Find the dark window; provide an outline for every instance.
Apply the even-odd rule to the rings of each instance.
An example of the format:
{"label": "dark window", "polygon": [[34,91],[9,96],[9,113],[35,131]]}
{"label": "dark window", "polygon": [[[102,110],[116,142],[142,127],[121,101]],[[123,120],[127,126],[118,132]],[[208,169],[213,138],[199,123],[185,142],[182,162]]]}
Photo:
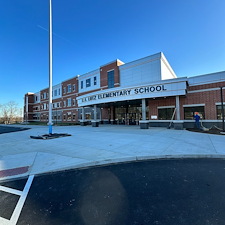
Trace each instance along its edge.
{"label": "dark window", "polygon": [[158,111],[158,119],[161,120],[171,120],[173,115],[174,111],[175,108],[159,108]]}
{"label": "dark window", "polygon": [[195,111],[196,112],[198,112],[202,120],[203,119],[205,118],[204,107],[205,106],[195,106],[193,107],[184,107],[184,119],[189,120],[193,120],[194,118]]}
{"label": "dark window", "polygon": [[73,91],[77,90],[76,89],[76,87],[74,83],[73,85]]}
{"label": "dark window", "polygon": [[95,75],[94,80],[94,85],[97,85],[97,77]]}
{"label": "dark window", "polygon": [[[220,119],[221,121],[222,117],[222,105],[217,105],[216,107],[217,115],[217,119]],[[224,111],[225,113],[225,103],[223,106]]]}
{"label": "dark window", "polygon": [[70,93],[71,91],[71,84],[67,85],[67,92]]}
{"label": "dark window", "polygon": [[71,98],[68,98],[67,101],[67,106],[70,107],[71,107]]}
{"label": "dark window", "polygon": [[81,81],[81,89],[83,89],[83,81]]}
{"label": "dark window", "polygon": [[110,71],[108,73],[108,88],[113,88],[114,86],[114,70]]}
{"label": "dark window", "polygon": [[90,87],[91,85],[91,79],[90,78],[86,80],[86,87]]}

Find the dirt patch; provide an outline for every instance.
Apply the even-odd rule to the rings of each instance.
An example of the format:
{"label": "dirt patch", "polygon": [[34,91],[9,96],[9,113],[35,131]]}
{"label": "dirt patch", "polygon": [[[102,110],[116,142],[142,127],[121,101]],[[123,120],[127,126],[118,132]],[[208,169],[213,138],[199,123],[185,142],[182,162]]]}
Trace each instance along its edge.
{"label": "dirt patch", "polygon": [[194,132],[205,133],[210,134],[225,135],[225,132],[221,131],[223,130],[217,127],[213,126],[213,127],[209,129],[205,128],[198,129],[196,128],[187,128],[186,130]]}

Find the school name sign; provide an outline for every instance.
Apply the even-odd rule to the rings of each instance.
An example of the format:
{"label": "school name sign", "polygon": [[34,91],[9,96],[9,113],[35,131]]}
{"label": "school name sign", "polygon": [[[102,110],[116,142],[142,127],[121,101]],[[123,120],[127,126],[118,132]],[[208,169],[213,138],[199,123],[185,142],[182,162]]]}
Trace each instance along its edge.
{"label": "school name sign", "polygon": [[114,89],[115,90],[109,89],[99,91],[77,97],[79,107],[87,106],[96,104],[113,102],[131,100],[149,98],[165,97],[172,96],[186,95],[187,87],[187,79],[185,78],[179,78],[171,81],[160,84],[144,86],[135,87],[131,88],[121,89],[119,87]]}
{"label": "school name sign", "polygon": [[139,95],[140,95],[166,91],[168,89],[164,86],[166,85],[157,85],[153,86],[148,86],[144,87],[132,88],[120,90],[113,91],[102,93],[98,93],[94,95],[91,95],[83,97],[79,97],[78,100],[78,104],[81,105],[88,103],[95,104],[104,102],[117,101],[129,99],[130,99],[131,96],[133,100],[134,99],[137,97],[133,97]]}

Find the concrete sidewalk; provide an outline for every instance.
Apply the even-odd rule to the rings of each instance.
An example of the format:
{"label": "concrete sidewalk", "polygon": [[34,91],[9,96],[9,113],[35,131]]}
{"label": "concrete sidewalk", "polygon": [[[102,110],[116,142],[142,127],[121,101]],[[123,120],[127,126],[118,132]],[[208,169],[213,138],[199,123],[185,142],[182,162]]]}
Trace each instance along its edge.
{"label": "concrete sidewalk", "polygon": [[185,130],[177,130],[162,128],[141,129],[137,126],[109,125],[102,125],[99,127],[83,126],[77,126],[53,127],[53,133],[70,133],[72,136],[48,140],[39,140],[31,139],[29,135],[42,135],[48,132],[48,126],[34,126],[25,125],[21,126],[32,128],[29,130],[3,134],[0,135],[0,180],[15,178],[35,174],[39,174],[48,172],[73,168],[77,168],[121,162],[157,158],[192,157],[225,157],[225,136],[221,135],[214,135],[190,132]]}

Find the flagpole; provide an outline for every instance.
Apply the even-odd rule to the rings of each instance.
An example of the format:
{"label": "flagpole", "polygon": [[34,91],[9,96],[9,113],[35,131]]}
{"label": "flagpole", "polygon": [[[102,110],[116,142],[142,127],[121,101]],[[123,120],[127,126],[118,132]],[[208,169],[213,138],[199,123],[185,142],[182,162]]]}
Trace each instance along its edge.
{"label": "flagpole", "polygon": [[52,0],[49,0],[49,113],[48,120],[49,130],[49,134],[52,134],[52,102]]}

